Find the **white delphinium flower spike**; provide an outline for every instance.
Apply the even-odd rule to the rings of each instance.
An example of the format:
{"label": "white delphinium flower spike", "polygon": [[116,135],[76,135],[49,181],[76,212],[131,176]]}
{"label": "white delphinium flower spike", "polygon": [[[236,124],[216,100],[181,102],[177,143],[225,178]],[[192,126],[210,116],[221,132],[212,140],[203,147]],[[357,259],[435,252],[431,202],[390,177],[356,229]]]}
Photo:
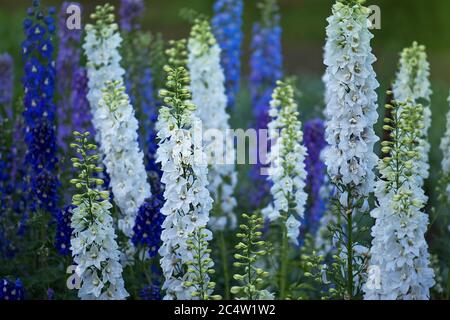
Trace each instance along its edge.
{"label": "white delphinium flower spike", "polygon": [[137,132],[138,128],[138,123],[128,97],[118,86],[123,84],[123,77],[124,71],[120,65],[121,58],[119,49],[122,39],[118,31],[118,26],[114,22],[113,7],[108,4],[97,7],[96,13],[92,16],[96,24],[86,26],[86,38],[83,46],[88,60],[87,65],[89,91],[88,98],[93,115],[93,124],[97,134],[96,139],[100,146],[100,150],[104,158],[104,163],[111,180],[110,185],[114,195],[114,200],[120,209],[122,214],[119,224],[119,228],[128,238],[132,238],[132,230],[138,210],[146,198],[151,196],[150,186],[147,181],[147,175],[145,170],[143,153],[139,149]]}
{"label": "white delphinium flower spike", "polygon": [[[174,299],[181,300],[198,298],[203,299],[210,297],[212,290],[212,286],[208,286],[209,276],[202,271],[202,276],[188,270],[195,266],[196,260],[193,256],[192,239],[200,237],[206,241],[211,240],[212,234],[206,227],[209,220],[209,213],[212,207],[212,199],[207,188],[207,182],[208,169],[201,143],[201,122],[194,114],[196,107],[190,102],[191,94],[189,89],[190,79],[188,73],[184,67],[173,68],[166,65],[167,79],[167,90],[161,90],[160,94],[164,101],[165,106],[161,107],[157,126],[159,142],[159,147],[157,151],[157,160],[161,165],[163,173],[161,182],[165,185],[164,197],[166,202],[160,212],[166,216],[161,237],[162,245],[159,251],[161,265],[165,281],[162,288],[166,291],[165,299]],[[209,257],[209,251],[202,250],[202,261],[199,265],[206,263],[209,270],[214,266]],[[209,288],[202,297],[198,297],[198,279],[202,280],[202,288]]]}
{"label": "white delphinium flower spike", "polygon": [[133,233],[133,229],[139,208],[151,194],[144,163],[144,156],[138,145],[138,123],[134,115],[134,111],[130,103],[129,97],[125,92],[125,88],[122,82],[107,82],[103,91],[103,96],[99,103],[99,110],[102,114],[101,120],[98,124],[98,129],[102,132],[101,139],[101,150],[104,156],[103,162],[110,177],[110,184],[115,200],[123,215],[119,221],[119,227],[127,237],[131,238]]}
{"label": "white delphinium flower spike", "polygon": [[393,85],[394,98],[398,101],[405,101],[411,99],[417,103],[424,105],[424,126],[418,143],[417,150],[420,156],[415,163],[417,167],[420,185],[423,185],[425,179],[429,177],[429,161],[430,144],[428,141],[428,134],[431,124],[431,114],[430,101],[432,93],[430,79],[430,66],[427,57],[425,46],[419,45],[415,41],[411,47],[405,48],[400,55],[399,70],[396,75],[396,79]]}
{"label": "white delphinium flower spike", "polygon": [[237,174],[235,170],[235,154],[234,143],[229,124],[229,116],[226,111],[227,103],[227,97],[225,93],[225,77],[220,62],[220,48],[213,36],[209,22],[198,18],[193,26],[188,44],[189,55],[188,60],[188,67],[191,77],[192,102],[197,106],[196,114],[202,120],[205,144],[205,152],[208,156],[209,170],[208,178],[209,182],[209,189],[216,205],[217,215],[211,215],[210,226],[212,230],[224,230],[226,226],[232,229],[236,228],[236,217],[234,210],[237,203],[233,195],[237,182]]}
{"label": "white delphinium flower spike", "polygon": [[93,125],[96,130],[96,140],[100,145],[102,132],[97,129],[98,125],[102,118],[103,114],[99,108],[99,102],[102,97],[102,91],[107,81],[123,81],[123,77],[125,70],[120,66],[121,56],[119,52],[120,45],[123,41],[118,29],[118,25],[114,21],[114,7],[109,4],[102,6],[97,6],[95,14],[91,14],[91,18],[95,19],[95,24],[87,24],[85,29],[86,33],[83,46],[84,51],[87,58],[87,65],[88,85],[89,91],[87,95],[93,117],[92,121]]}
{"label": "white delphinium flower spike", "polygon": [[359,294],[361,287],[361,278],[364,272],[365,249],[358,243],[359,230],[357,220],[368,211],[368,197],[374,188],[375,176],[373,170],[378,159],[374,151],[374,146],[378,139],[374,131],[374,125],[378,120],[376,90],[379,86],[372,64],[376,61],[370,43],[373,36],[369,29],[369,21],[370,9],[362,5],[363,0],[339,0],[332,6],[332,15],[327,19],[328,25],[326,30],[327,38],[325,48],[324,63],[326,67],[326,72],[323,78],[326,88],[325,93],[326,107],[325,111],[326,123],[325,137],[328,145],[323,152],[323,156],[331,182],[336,191],[332,200],[333,212],[337,217],[337,225],[333,229],[333,238],[339,257],[342,278],[334,282],[342,293],[342,298],[351,298]]}
{"label": "white delphinium flower spike", "polygon": [[104,182],[100,179],[94,178],[94,173],[103,170],[96,166],[100,157],[92,153],[96,150],[96,146],[88,143],[88,133],[83,134],[75,133],[76,142],[71,145],[81,157],[72,159],[75,170],[81,171],[77,178],[71,181],[81,193],[73,196],[73,204],[75,208],[70,222],[73,229],[71,243],[71,250],[76,266],[75,272],[82,282],[77,295],[84,300],[122,300],[129,296],[124,287],[124,282],[122,276],[122,267],[119,261],[120,254],[116,240],[113,220],[110,212],[111,206],[108,192],[97,191],[97,187]]}
{"label": "white delphinium flower spike", "polygon": [[365,299],[395,300],[399,299],[410,300],[422,300],[429,299],[430,295],[429,290],[434,284],[434,273],[430,265],[430,257],[425,237],[428,227],[428,216],[422,211],[426,204],[427,198],[417,179],[417,167],[413,165],[420,155],[415,148],[414,143],[420,139],[424,125],[423,107],[411,100],[405,103],[394,102],[385,106],[392,110],[392,119],[385,118],[385,130],[390,132],[391,140],[382,142],[382,152],[386,154],[385,158],[379,161],[379,168],[381,176],[376,185],[377,207],[371,211],[371,216],[376,220],[372,230],[373,241],[370,251],[370,261],[368,271],[368,279],[364,287]]}
{"label": "white delphinium flower spike", "polygon": [[377,109],[377,96],[375,89],[379,86],[372,65],[376,60],[371,49],[370,42],[373,37],[368,28],[368,17],[371,11],[355,1],[354,5],[337,2],[333,7],[333,15],[328,18],[327,39],[325,50],[325,64],[327,68],[324,78],[327,86],[326,91],[326,139],[329,145],[324,151],[324,158],[332,183],[352,186],[356,196],[366,196],[373,191],[374,177],[373,169],[376,165],[377,157],[373,150],[374,145],[378,139],[375,134],[373,127],[378,118]]}
{"label": "white delphinium flower spike", "polygon": [[269,178],[273,184],[271,188],[271,192],[273,199],[273,203],[267,208],[263,210],[263,215],[271,221],[277,220],[282,216],[286,225],[288,237],[292,243],[297,244],[300,228],[300,221],[304,216],[305,207],[307,199],[307,195],[305,191],[307,173],[305,167],[305,159],[307,151],[303,144],[303,135],[301,122],[299,119],[298,107],[294,100],[294,90],[291,85],[278,81],[272,97],[269,114],[272,119],[268,126],[270,137],[272,141],[272,146],[269,156],[271,163],[269,170]]}

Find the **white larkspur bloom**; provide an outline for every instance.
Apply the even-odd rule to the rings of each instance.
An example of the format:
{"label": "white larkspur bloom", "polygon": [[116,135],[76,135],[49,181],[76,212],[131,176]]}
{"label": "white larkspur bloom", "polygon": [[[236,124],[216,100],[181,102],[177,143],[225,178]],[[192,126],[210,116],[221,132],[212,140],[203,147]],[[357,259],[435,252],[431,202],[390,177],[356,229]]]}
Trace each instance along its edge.
{"label": "white larkspur bloom", "polygon": [[[201,232],[212,236],[209,230],[205,229],[209,219],[209,213],[212,208],[212,201],[207,185],[208,168],[205,161],[201,139],[194,139],[201,127],[201,122],[194,114],[195,106],[188,101],[191,96],[188,87],[190,79],[186,70],[182,67],[174,69],[166,66],[165,70],[168,74],[167,90],[162,90],[161,94],[167,106],[161,107],[157,125],[159,144],[157,152],[157,160],[161,165],[163,174],[161,182],[165,185],[164,197],[166,202],[160,212],[166,216],[163,226],[163,230],[161,235],[162,245],[159,251],[161,258],[160,262],[165,279],[163,289],[167,291],[164,299],[175,299],[179,300],[192,299],[193,287],[185,284],[193,281],[194,273],[189,273],[187,264],[194,260],[192,253],[188,248],[188,240],[196,233]],[[205,281],[210,281],[208,276]],[[207,259],[209,254],[204,255]]]}
{"label": "white larkspur bloom", "polygon": [[[449,203],[450,201],[450,110],[447,114],[446,129],[441,141],[440,147],[443,153],[442,168],[443,173],[447,180],[447,185],[445,188]],[[449,95],[448,101],[450,104],[450,97]],[[449,225],[449,229],[450,231],[450,227]]]}
{"label": "white larkspur bloom", "polygon": [[409,141],[418,139],[421,135],[423,114],[420,106],[409,103],[400,105],[394,104],[392,115],[394,120],[387,122],[393,129],[391,133],[392,142],[383,142],[383,151],[390,155],[379,162],[381,176],[376,185],[377,207],[371,211],[371,215],[375,220],[375,224],[372,229],[372,246],[370,250],[369,277],[364,287],[365,299],[397,300],[395,299],[418,300],[429,299],[429,290],[434,284],[434,272],[430,265],[430,257],[425,237],[428,227],[428,216],[422,210],[425,206],[427,199],[417,179],[417,167],[413,165],[419,155],[414,150],[414,146]]}
{"label": "white larkspur bloom", "polygon": [[100,145],[102,132],[98,128],[99,124],[105,111],[99,110],[99,102],[102,97],[102,91],[107,81],[123,81],[123,76],[126,72],[120,65],[121,57],[119,50],[121,44],[123,40],[119,33],[118,26],[108,15],[112,12],[114,8],[108,4],[100,8],[96,13],[98,15],[95,25],[90,24],[86,25],[86,36],[84,40],[83,48],[87,59],[87,65],[88,85],[89,91],[87,95],[93,117],[92,121],[93,125],[96,130],[96,140]]}
{"label": "white larkspur bloom", "polygon": [[73,230],[71,242],[71,250],[74,257],[74,261],[77,266],[75,271],[82,281],[82,285],[78,293],[79,297],[84,300],[119,300],[124,299],[129,296],[124,287],[124,282],[122,276],[122,266],[119,261],[120,253],[116,241],[116,237],[113,225],[113,220],[109,211],[113,207],[107,200],[100,203],[94,203],[92,208],[83,203],[73,210],[73,214],[71,226]]}
{"label": "white larkspur bloom", "polygon": [[144,164],[144,156],[138,145],[138,123],[136,119],[128,96],[125,92],[125,88],[121,82],[107,82],[105,86],[103,97],[99,102],[98,114],[99,116],[98,129],[101,133],[101,150],[104,155],[103,161],[110,178],[110,185],[114,195],[114,199],[121,211],[122,216],[119,220],[119,227],[129,239],[132,237],[136,217],[140,206],[144,203],[145,199],[151,196],[150,186],[147,180],[147,176]]}
{"label": "white larkspur bloom", "polygon": [[431,125],[431,114],[430,101],[432,93],[430,79],[430,66],[428,61],[425,47],[414,42],[412,46],[403,50],[400,56],[399,71],[397,72],[396,79],[393,85],[394,98],[399,101],[405,101],[408,99],[412,99],[416,102],[423,104],[424,126],[420,139],[419,138],[417,149],[420,155],[416,162],[418,177],[421,186],[429,176],[429,161],[430,144],[428,141],[428,132]]}
{"label": "white larkspur bloom", "polygon": [[224,230],[226,226],[232,229],[236,228],[236,217],[234,210],[237,203],[233,194],[237,183],[237,174],[235,170],[235,151],[229,123],[229,116],[226,111],[227,103],[227,97],[225,91],[225,78],[223,70],[220,64],[220,48],[212,34],[209,22],[202,20],[198,20],[193,27],[188,44],[188,66],[191,76],[192,101],[197,107],[196,115],[201,119],[203,125],[205,145],[205,152],[209,158],[208,163],[210,164],[208,177],[209,183],[208,187],[215,202],[218,215],[211,215],[210,226],[213,230]]}
{"label": "white larkspur bloom", "polygon": [[129,102],[128,96],[122,91],[115,96],[116,101],[112,101],[111,92],[106,93],[110,101],[105,101],[105,95],[103,91],[109,81],[123,84],[124,69],[120,65],[121,58],[119,50],[122,39],[118,31],[118,27],[114,22],[113,7],[109,5],[97,8],[95,25],[87,25],[85,42],[83,46],[87,59],[87,67],[89,92],[87,96],[93,116],[93,124],[97,134],[96,140],[104,157],[104,163],[111,180],[111,185],[114,196],[114,200],[120,209],[122,216],[119,222],[119,227],[129,239],[132,235],[132,230],[138,210],[146,198],[151,196],[150,186],[147,181],[147,176],[143,162],[144,156],[139,149],[137,132],[138,124],[132,107]]}
{"label": "white larkspur bloom", "polygon": [[369,9],[359,4],[350,5],[338,2],[333,7],[333,15],[328,18],[327,37],[324,62],[327,68],[324,80],[326,87],[326,139],[329,145],[324,151],[324,158],[332,183],[351,186],[356,196],[366,196],[373,190],[374,180],[373,168],[376,164],[377,157],[373,151],[374,145],[378,139],[374,132],[373,126],[378,119],[377,108],[377,96],[375,89],[379,86],[372,65],[376,60],[371,49],[370,42],[373,37],[368,28]]}
{"label": "white larkspur bloom", "polygon": [[[272,146],[269,155],[271,166],[269,169],[269,178],[272,182],[271,192],[273,199],[273,204],[263,210],[263,215],[272,221],[277,219],[284,213],[286,216],[286,226],[289,238],[292,243],[297,244],[298,240],[300,221],[304,216],[305,207],[307,199],[307,195],[305,191],[306,181],[305,159],[307,151],[303,144],[303,135],[296,104],[294,100],[294,91],[292,86],[279,81],[273,94],[269,114],[273,120],[269,123],[269,134],[272,141]],[[291,214],[295,212],[295,216]]]}
{"label": "white larkspur bloom", "polygon": [[122,274],[123,269],[120,263],[120,253],[116,239],[113,220],[110,213],[111,205],[108,192],[102,192],[96,189],[103,181],[92,176],[101,169],[96,166],[98,157],[94,152],[97,146],[89,144],[88,139],[89,133],[81,134],[75,132],[76,142],[72,146],[81,155],[81,159],[74,159],[74,168],[79,171],[78,178],[71,180],[82,193],[73,196],[73,205],[76,206],[71,217],[72,236],[71,243],[71,250],[76,266],[75,272],[81,280],[81,286],[77,295],[84,300],[122,300],[129,296],[125,289]]}

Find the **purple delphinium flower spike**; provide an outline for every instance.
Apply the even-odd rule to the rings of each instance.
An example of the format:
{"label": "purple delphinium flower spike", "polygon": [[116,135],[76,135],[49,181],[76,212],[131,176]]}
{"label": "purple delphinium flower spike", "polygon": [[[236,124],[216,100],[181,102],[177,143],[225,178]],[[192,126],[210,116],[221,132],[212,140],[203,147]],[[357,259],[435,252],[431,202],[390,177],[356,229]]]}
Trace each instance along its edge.
{"label": "purple delphinium flower spike", "polygon": [[237,94],[239,90],[241,67],[241,48],[243,37],[242,26],[243,0],[216,0],[213,8],[214,14],[212,21],[213,32],[222,50],[221,57],[221,62],[226,78],[226,91],[228,99],[228,107],[234,107]]}
{"label": "purple delphinium flower spike", "polygon": [[134,30],[140,29],[140,20],[142,17],[145,8],[143,0],[121,0],[119,12],[120,22],[120,26],[121,30],[126,32],[130,32]]}
{"label": "purple delphinium flower spike", "polygon": [[[255,120],[254,125],[255,129],[266,129],[269,121],[268,112],[272,93],[276,85],[276,81],[280,80],[283,76],[282,65],[282,57],[281,38],[282,30],[280,26],[280,18],[276,1],[271,0],[267,0],[262,7],[262,20],[253,26],[253,33],[251,45],[250,76],[250,89]],[[262,164],[266,159],[260,158],[257,165],[253,166],[250,172],[250,176],[254,183],[253,185],[258,185],[258,190],[252,191],[251,200],[252,206],[256,208],[267,205],[266,200],[270,190],[270,185],[267,180],[267,176],[261,175]],[[265,146],[265,141],[259,141],[258,146]],[[264,152],[261,157],[264,158]]]}
{"label": "purple delphinium flower spike", "polygon": [[63,2],[58,18],[59,22],[58,36],[59,48],[56,63],[56,72],[58,100],[58,130],[57,132],[58,146],[66,151],[68,144],[67,138],[70,137],[73,130],[72,123],[72,111],[77,109],[74,108],[71,92],[75,81],[74,76],[79,68],[80,62],[80,56],[81,52],[79,46],[82,35],[82,30],[69,30],[66,25],[67,21],[67,8],[73,4],[80,6],[80,4],[71,2]]}
{"label": "purple delphinium flower spike", "polygon": [[76,68],[73,78],[71,99],[72,111],[72,131],[84,132],[89,131],[92,135],[96,135],[94,129],[92,125],[92,114],[91,116],[89,101],[87,100],[88,88],[88,79],[86,69],[82,67]]}
{"label": "purple delphinium flower spike", "polygon": [[314,119],[305,123],[304,128],[304,143],[307,149],[307,155],[305,162],[307,174],[307,189],[309,193],[309,201],[306,213],[304,225],[313,235],[317,229],[325,207],[324,200],[321,196],[321,189],[324,183],[325,179],[326,168],[324,163],[321,159],[321,152],[326,146],[324,121],[320,119]]}

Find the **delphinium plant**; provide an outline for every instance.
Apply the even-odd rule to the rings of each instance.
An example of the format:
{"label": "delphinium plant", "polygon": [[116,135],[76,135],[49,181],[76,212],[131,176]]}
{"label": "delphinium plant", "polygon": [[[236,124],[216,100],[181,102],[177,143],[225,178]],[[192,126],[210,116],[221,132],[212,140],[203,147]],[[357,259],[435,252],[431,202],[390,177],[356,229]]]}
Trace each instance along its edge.
{"label": "delphinium plant", "polygon": [[274,300],[274,294],[267,290],[267,279],[270,274],[261,267],[261,263],[264,257],[269,254],[268,249],[270,245],[268,242],[262,239],[263,218],[258,214],[243,214],[242,218],[246,220],[240,226],[240,232],[236,234],[239,241],[235,248],[236,252],[234,255],[235,260],[234,265],[238,272],[232,276],[239,284],[231,288],[231,292],[237,299],[246,300]]}
{"label": "delphinium plant", "polygon": [[289,290],[289,260],[290,244],[298,245],[301,221],[303,219],[307,197],[305,190],[307,174],[305,168],[306,149],[303,144],[303,137],[302,126],[299,118],[298,107],[294,99],[294,88],[289,84],[279,81],[274,91],[270,105],[269,116],[273,119],[269,124],[269,134],[272,142],[272,146],[269,156],[271,163],[269,170],[269,178],[272,183],[271,192],[274,201],[262,211],[265,218],[279,226],[280,242],[278,261],[278,299],[286,300]]}
{"label": "delphinium plant", "polygon": [[[281,80],[283,74],[282,69],[281,35],[282,31],[280,24],[280,17],[278,5],[276,0],[265,0],[258,3],[261,13],[260,21],[254,24],[251,45],[250,72],[250,91],[252,100],[254,120],[254,129],[266,129],[269,121],[268,111],[272,93],[276,85],[276,81]],[[269,200],[270,188],[270,184],[261,173],[264,162],[267,162],[267,154],[262,150],[253,150],[260,158],[258,164],[252,167],[249,175],[253,185],[259,185],[258,189],[251,192],[251,205],[256,208],[266,206]],[[267,138],[259,139],[258,146],[263,147],[266,143]]]}
{"label": "delphinium plant", "polygon": [[24,60],[24,71],[25,75],[22,81],[25,93],[24,100],[24,110],[26,141],[28,148],[26,159],[29,177],[29,209],[33,212],[41,210],[53,215],[57,212],[58,199],[57,194],[58,178],[56,165],[58,161],[56,154],[55,127],[54,123],[55,117],[54,92],[55,78],[55,66],[53,58],[54,49],[53,44],[55,29],[53,14],[55,13],[55,8],[49,8],[48,12],[40,6],[40,2],[35,0],[32,7],[28,9],[28,17],[24,21],[24,28],[26,39],[22,44],[22,52]]}
{"label": "delphinium plant", "polygon": [[121,300],[128,297],[122,276],[122,266],[119,261],[120,255],[114,228],[114,222],[110,211],[112,207],[108,192],[99,190],[99,186],[103,184],[103,180],[95,177],[95,173],[102,172],[102,168],[98,166],[100,156],[96,153],[97,147],[88,140],[89,132],[85,133],[74,132],[75,142],[70,145],[80,156],[72,159],[74,168],[78,171],[78,177],[70,181],[79,192],[72,197],[74,206],[71,226],[73,230],[71,242],[71,250],[76,266],[75,272],[81,281],[81,286],[78,292],[78,298],[89,300]]}
{"label": "delphinium plant", "polygon": [[323,120],[317,118],[305,122],[304,129],[304,144],[307,150],[307,154],[305,160],[305,168],[307,172],[306,187],[309,196],[308,199],[306,212],[304,222],[304,226],[303,230],[307,230],[313,237],[318,230],[320,221],[326,209],[327,203],[326,199],[327,197],[324,191],[326,171],[325,165],[321,158],[321,153],[326,146],[325,135],[325,124]]}
{"label": "delphinium plant", "polygon": [[225,240],[225,231],[235,229],[237,220],[234,210],[237,202],[234,196],[234,192],[237,182],[237,175],[234,164],[236,156],[229,123],[229,116],[226,110],[227,106],[227,97],[225,93],[225,79],[223,70],[220,64],[220,49],[212,33],[209,22],[204,19],[196,19],[188,43],[188,66],[191,76],[192,101],[197,107],[196,113],[202,122],[204,148],[209,166],[208,179],[209,183],[208,188],[214,201],[214,205],[211,215],[209,225],[212,230],[216,232],[221,261],[221,267],[223,271],[225,292],[229,293],[229,273],[228,269],[229,260]]}
{"label": "delphinium plant", "polygon": [[[165,185],[164,197],[165,203],[160,212],[166,216],[161,237],[163,243],[159,251],[161,265],[165,281],[162,288],[165,292],[165,299],[201,299],[206,296],[210,297],[213,289],[208,286],[209,278],[208,274],[201,275],[202,287],[208,289],[199,297],[198,290],[198,275],[188,271],[192,264],[193,256],[190,241],[200,238],[206,240],[211,238],[212,234],[206,227],[209,220],[209,213],[212,208],[212,199],[207,188],[207,182],[208,169],[201,143],[201,122],[195,115],[196,106],[190,102],[191,94],[189,87],[191,80],[185,67],[179,65],[184,63],[186,54],[184,41],[172,43],[176,46],[169,51],[169,65],[164,68],[167,73],[166,89],[159,91],[165,105],[160,110],[157,126],[158,131],[159,147],[157,153],[157,160],[161,165],[163,175],[161,181]],[[205,250],[201,260],[209,259],[209,254]],[[213,266],[208,264],[210,270]]]}
{"label": "delphinium plant", "polygon": [[[58,17],[58,52],[56,62],[56,85],[58,98],[57,109],[58,117],[57,138],[59,147],[65,152],[69,151],[67,138],[71,139],[72,125],[72,112],[74,108],[71,93],[75,79],[75,75],[80,67],[81,50],[79,46],[82,38],[82,30],[69,30],[67,27],[67,8],[74,3],[68,2],[63,2]],[[76,5],[80,5],[78,2]]]}
{"label": "delphinium plant", "polygon": [[382,145],[382,152],[387,155],[379,161],[379,168],[381,176],[376,185],[377,207],[371,211],[371,215],[375,220],[375,224],[372,229],[373,242],[370,252],[369,276],[364,288],[366,299],[403,299],[410,300],[414,299],[423,300],[429,298],[429,290],[434,284],[434,273],[430,265],[430,257],[425,235],[429,221],[427,214],[423,212],[427,199],[421,185],[421,180],[416,176],[424,173],[414,163],[421,157],[416,147],[421,138],[425,124],[424,107],[413,100],[403,102],[396,100],[390,105],[385,105],[392,110],[392,118],[385,118],[385,128],[391,132],[391,141],[385,141]]}
{"label": "delphinium plant", "polygon": [[327,67],[325,76],[326,94],[326,139],[329,146],[324,151],[324,157],[330,179],[336,190],[332,206],[337,222],[333,230],[338,252],[336,256],[342,269],[335,273],[334,283],[342,294],[341,298],[351,299],[360,295],[362,282],[361,275],[364,269],[364,253],[368,250],[359,243],[358,235],[364,232],[360,222],[362,218],[368,215],[368,196],[373,190],[375,177],[373,171],[377,158],[373,150],[377,138],[373,128],[378,118],[377,109],[377,95],[375,89],[379,86],[372,65],[376,60],[369,43],[373,37],[369,29],[368,18],[371,11],[358,0],[347,1],[337,1],[332,8],[332,16],[328,17],[327,37],[324,62]]}
{"label": "delphinium plant", "polygon": [[24,163],[19,163],[12,171],[20,172],[21,182],[17,181],[16,190],[22,190],[14,202],[21,203],[16,208],[21,219],[17,226],[20,239],[17,255],[11,263],[15,271],[25,275],[21,277],[27,292],[33,297],[42,299],[47,297],[49,287],[57,291],[60,298],[64,295],[64,283],[59,281],[64,277],[63,268],[54,249],[55,230],[54,225],[59,211],[60,199],[58,191],[60,185],[56,138],[55,75],[54,47],[56,30],[54,15],[56,11],[54,7],[45,8],[38,0],[34,0],[27,12],[23,25],[26,38],[22,43],[22,52],[24,71],[22,82],[24,90],[23,103],[17,110],[23,111],[24,124],[23,129],[26,151]]}
{"label": "delphinium plant", "polygon": [[209,247],[209,242],[212,238],[211,232],[204,227],[200,227],[194,232],[190,234],[187,242],[190,259],[187,262],[188,269],[187,272],[192,275],[188,281],[184,282],[184,286],[193,289],[191,296],[195,299],[196,298],[203,300],[221,300],[221,295],[212,295],[212,293],[215,288],[216,283],[210,280],[210,275],[215,274],[214,263],[210,256],[211,250]]}
{"label": "delphinium plant", "polygon": [[66,256],[70,255],[70,238],[72,230],[70,226],[70,221],[73,208],[70,203],[71,186],[68,180],[72,173],[71,170],[65,170],[70,166],[70,152],[72,151],[68,146],[72,131],[76,130],[81,131],[91,129],[90,123],[91,119],[89,107],[86,99],[87,89],[87,81],[85,69],[81,65],[81,50],[82,30],[69,30],[67,27],[67,9],[72,5],[81,6],[79,3],[66,1],[62,3],[58,17],[58,51],[56,59],[56,79],[57,103],[57,141],[61,157],[60,163],[64,170],[61,170],[61,189],[65,190],[63,198],[64,208],[58,211],[56,218],[57,222],[56,228],[55,245],[57,250],[61,255]]}
{"label": "delphinium plant", "polygon": [[99,108],[99,102],[102,97],[102,91],[107,81],[123,81],[123,76],[125,71],[120,65],[121,57],[119,50],[121,44],[123,40],[118,31],[118,26],[114,21],[114,7],[106,3],[104,6],[97,6],[95,13],[90,16],[96,23],[86,25],[86,34],[83,46],[84,52],[87,58],[87,67],[88,85],[89,91],[87,96],[93,116],[92,122],[96,133],[95,139],[99,144],[101,140],[101,133],[98,129],[103,114]]}
{"label": "delphinium plant", "polygon": [[221,49],[221,64],[224,70],[226,82],[227,106],[233,108],[236,104],[236,100],[240,85],[241,67],[241,49],[243,38],[242,26],[243,24],[243,0],[216,0],[213,7],[214,15],[211,22],[214,35]]}
{"label": "delphinium plant", "polygon": [[124,86],[122,82],[118,81],[111,82],[107,81],[103,90],[103,96],[99,102],[98,108],[102,115],[101,122],[98,123],[98,128],[101,133],[101,145],[100,149],[104,155],[103,161],[110,178],[110,183],[114,196],[114,200],[121,211],[121,216],[118,222],[118,226],[125,236],[131,239],[133,235],[133,229],[138,211],[145,200],[150,197],[151,193],[144,164],[144,156],[139,147],[137,139],[138,124]]}
{"label": "delphinium plant", "polygon": [[[113,7],[108,4],[96,7],[96,13],[92,15],[95,24],[86,26],[86,38],[83,47],[88,59],[87,66],[89,82],[89,92],[88,97],[93,115],[93,123],[97,133],[96,138],[100,145],[100,151],[104,157],[103,162],[111,180],[110,184],[114,196],[114,200],[121,212],[121,217],[119,221],[119,228],[127,238],[132,238],[132,231],[139,208],[151,194],[144,165],[144,157],[138,146],[138,125],[133,108],[123,86],[123,77],[124,71],[119,64],[121,59],[119,49],[122,39],[118,31],[118,26],[114,22]],[[123,257],[129,259],[127,252]],[[133,251],[131,246],[128,253]]]}
{"label": "delphinium plant", "polygon": [[431,118],[432,114],[430,106],[432,93],[430,79],[430,66],[427,60],[426,47],[415,42],[410,47],[406,48],[402,51],[399,64],[399,69],[393,87],[394,98],[398,101],[404,101],[410,99],[423,105],[424,125],[422,133],[417,142],[419,155],[414,164],[417,168],[418,172],[417,177],[420,181],[420,185],[423,185],[425,180],[429,177],[429,158],[430,144],[428,140],[428,134],[431,124]]}
{"label": "delphinium plant", "polygon": [[[189,57],[188,66],[191,76],[192,102],[197,106],[196,113],[202,122],[203,131],[216,130],[221,133],[220,149],[216,148],[218,144],[212,137],[204,137],[205,143],[205,151],[209,157],[210,164],[208,178],[210,182],[208,187],[218,207],[217,215],[211,217],[210,225],[213,230],[224,230],[226,226],[233,229],[236,225],[236,217],[233,210],[237,203],[233,195],[237,178],[234,166],[235,155],[234,144],[228,143],[229,131],[229,116],[226,110],[227,100],[224,83],[224,74],[220,64],[220,49],[212,33],[208,20],[197,19],[194,24],[188,44]],[[223,143],[227,148],[221,147]]]}

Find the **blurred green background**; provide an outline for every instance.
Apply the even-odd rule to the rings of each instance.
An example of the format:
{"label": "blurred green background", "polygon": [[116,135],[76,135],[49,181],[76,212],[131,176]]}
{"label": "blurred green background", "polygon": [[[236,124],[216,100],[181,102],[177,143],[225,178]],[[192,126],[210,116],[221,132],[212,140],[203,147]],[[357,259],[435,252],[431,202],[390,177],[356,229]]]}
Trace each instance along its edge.
{"label": "blurred green background", "polygon": [[[430,132],[430,137],[432,144],[431,158],[432,166],[432,175],[427,187],[429,193],[434,199],[433,190],[439,172],[441,156],[439,142],[445,126],[445,114],[449,108],[446,100],[450,84],[450,0],[375,0],[367,1],[367,5],[379,5],[382,15],[381,30],[374,30],[373,48],[378,60],[375,67],[381,86],[379,90],[380,104],[384,99],[384,92],[395,75],[399,54],[403,47],[408,46],[415,40],[427,46],[432,69],[432,82],[434,94],[432,102],[433,116],[433,125]],[[282,15],[284,66],[287,74],[296,75],[299,79],[300,90],[304,93],[299,105],[303,120],[320,115],[323,107],[323,90],[320,78],[324,71],[322,60],[322,52],[325,36],[326,19],[330,14],[333,0],[279,0]],[[200,12],[211,14],[214,0],[168,0],[164,1],[146,0],[146,15],[143,28],[155,33],[161,32],[165,39],[187,37],[189,30],[189,24],[178,17],[181,8],[190,7]],[[31,0],[18,0],[14,1],[0,0],[0,52],[8,52],[14,56],[18,65],[16,71],[18,80],[21,74],[20,61],[20,43],[23,39],[22,24],[26,7],[31,4]],[[244,0],[245,5],[244,22],[245,37],[243,61],[244,77],[248,72],[248,55],[252,24],[258,19],[257,0]],[[249,121],[251,112],[248,94],[245,89],[247,83],[243,81],[243,88],[239,106],[233,113],[233,126],[244,126]],[[83,24],[87,22],[94,6],[106,2],[103,0],[81,0],[84,6]],[[59,6],[63,1],[43,0],[44,4]],[[117,7],[119,0],[109,1]]]}

